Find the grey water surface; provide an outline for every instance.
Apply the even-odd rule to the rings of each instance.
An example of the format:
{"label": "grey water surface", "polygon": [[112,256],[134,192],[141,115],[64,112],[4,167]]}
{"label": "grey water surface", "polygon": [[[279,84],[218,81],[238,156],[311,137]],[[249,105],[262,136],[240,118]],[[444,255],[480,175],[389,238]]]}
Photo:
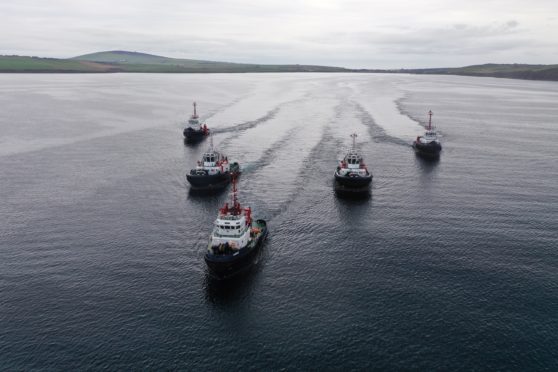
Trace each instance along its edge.
{"label": "grey water surface", "polygon": [[[558,83],[463,77],[360,74],[197,74],[0,75],[0,370],[167,369],[212,370],[340,369],[505,370],[558,370]],[[229,198],[227,191],[213,196],[192,195],[184,176],[209,145],[185,146],[181,133],[194,101],[213,133],[216,147],[243,167],[238,198],[269,224],[271,234],[251,272],[229,283],[216,283],[207,276],[203,256],[218,208]],[[357,144],[374,176],[370,198],[361,200],[338,199],[332,189],[335,164],[350,144],[352,131],[358,133]],[[416,157],[409,144],[422,130],[431,109],[444,146],[440,161],[428,163]]]}

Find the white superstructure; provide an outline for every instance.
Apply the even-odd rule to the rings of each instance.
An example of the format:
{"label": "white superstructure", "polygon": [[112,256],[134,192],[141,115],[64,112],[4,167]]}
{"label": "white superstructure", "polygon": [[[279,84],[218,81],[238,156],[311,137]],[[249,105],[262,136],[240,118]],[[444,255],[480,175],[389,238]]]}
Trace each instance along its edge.
{"label": "white superstructure", "polygon": [[196,131],[202,131],[206,132],[208,131],[207,126],[205,123],[202,124],[199,119],[199,117],[197,113],[197,104],[198,103],[194,102],[193,103],[194,110],[188,121],[188,126],[192,129]]}
{"label": "white superstructure", "polygon": [[207,152],[202,155],[202,160],[197,162],[197,165],[195,169],[197,173],[203,172],[209,175],[214,175],[220,173],[224,173],[230,171],[230,165],[227,157],[223,155],[214,149],[213,142],[213,137],[211,137],[210,142],[210,146],[207,151]]}
{"label": "white superstructure", "polygon": [[356,138],[358,134],[354,133],[350,136],[353,138],[353,145],[342,161],[339,162],[337,173],[341,176],[363,176],[363,177],[368,175],[368,170],[364,162],[362,157],[356,150]]}
{"label": "white superstructure", "polygon": [[437,133],[432,124],[432,117],[433,113],[432,113],[431,109],[428,114],[429,114],[429,123],[424,135],[422,136],[417,137],[417,142],[421,143],[422,144],[428,144],[432,142],[439,143],[438,137]]}
{"label": "white superstructure", "polygon": [[224,252],[231,250],[235,252],[247,246],[250,240],[250,236],[252,224],[251,208],[242,208],[237,199],[236,179],[233,176],[232,204],[231,208],[227,202],[219,211],[218,217],[215,221],[210,243],[208,249],[211,253],[216,248]]}
{"label": "white superstructure", "polygon": [[246,223],[246,217],[243,215],[233,215],[220,213],[215,221],[211,239],[211,246],[215,247],[221,245],[228,245],[233,250],[237,250],[247,245],[250,237],[250,228]]}

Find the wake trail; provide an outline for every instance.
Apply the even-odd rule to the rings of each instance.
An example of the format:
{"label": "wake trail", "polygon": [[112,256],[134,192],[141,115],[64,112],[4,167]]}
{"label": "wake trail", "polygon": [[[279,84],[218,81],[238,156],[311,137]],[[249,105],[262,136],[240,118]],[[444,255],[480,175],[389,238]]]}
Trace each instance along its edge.
{"label": "wake trail", "polygon": [[[289,209],[290,207],[297,199],[309,186],[308,178],[309,176],[307,168],[303,167],[298,170],[298,171],[294,181],[291,185],[292,191],[287,194],[285,200],[273,208],[270,208],[269,219],[272,220],[276,219]],[[320,140],[312,147],[310,151],[301,161],[304,164],[314,164],[313,159],[318,158],[318,154],[322,152],[323,145],[321,144],[333,138],[326,136],[327,132],[327,127],[323,127],[322,134]],[[273,159],[273,154],[278,150],[272,150],[263,157],[261,165],[262,167],[270,164]],[[276,144],[281,145],[279,142],[286,143],[288,142],[290,138],[284,138]],[[295,133],[295,128],[288,132]]]}
{"label": "wake trail", "polygon": [[274,118],[279,111],[281,106],[279,106],[269,111],[263,116],[254,120],[248,121],[243,122],[229,127],[221,128],[212,129],[212,133],[216,134],[236,132],[240,132],[245,131]]}
{"label": "wake trail", "polygon": [[246,163],[246,165],[242,167],[242,172],[250,174],[250,173],[254,173],[263,168],[271,164],[279,151],[283,149],[284,145],[290,142],[298,128],[294,127],[289,130],[277,141],[273,143],[270,147],[263,151],[259,159],[255,161]]}
{"label": "wake trail", "polygon": [[411,146],[410,143],[400,138],[389,135],[382,127],[378,125],[370,113],[360,104],[353,101],[355,109],[357,112],[357,116],[360,120],[368,129],[370,137],[376,142],[386,142],[408,147]]}
{"label": "wake trail", "polygon": [[[428,125],[428,122],[426,114],[422,118],[416,116],[409,111],[404,108],[404,102],[410,99],[406,96],[401,98],[396,101],[396,104],[397,108],[401,114],[406,116],[410,118],[412,120],[416,122],[422,127],[426,129]],[[438,137],[443,137],[443,132],[437,129],[436,132],[437,130]],[[434,119],[433,122],[433,127],[435,127],[434,123]]]}
{"label": "wake trail", "polygon": [[[297,174],[290,186],[291,191],[287,193],[283,201],[273,207],[268,206],[269,213],[268,214],[270,220],[278,220],[309,189],[322,189],[324,185],[329,186],[326,180],[324,184],[324,175],[333,174],[333,170],[329,171],[328,166],[335,167],[336,163],[335,150],[339,149],[344,143],[343,139],[339,138],[333,134],[332,127],[337,125],[343,114],[348,101],[345,98],[333,108],[333,114],[327,122],[327,124],[321,127],[320,137],[303,158],[296,160],[303,164],[311,164],[314,172],[308,172],[308,168],[303,166],[298,169]],[[295,127],[290,130],[287,136],[276,143],[280,149],[294,137],[299,128]],[[273,159],[273,155],[278,152],[278,149],[269,149],[269,154],[262,156],[263,162],[261,163],[262,167],[271,164]],[[320,195],[323,193],[319,192],[311,192],[316,195]]]}

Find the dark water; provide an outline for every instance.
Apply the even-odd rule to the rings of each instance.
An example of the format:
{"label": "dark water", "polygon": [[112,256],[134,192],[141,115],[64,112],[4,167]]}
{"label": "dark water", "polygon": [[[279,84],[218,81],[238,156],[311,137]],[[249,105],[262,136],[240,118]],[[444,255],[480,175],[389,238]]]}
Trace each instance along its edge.
{"label": "dark water", "polygon": [[[115,75],[0,75],[0,370],[150,369],[299,369],[558,370],[558,84],[552,83],[457,77],[319,74]],[[206,198],[189,194],[185,174],[208,145],[184,146],[181,131],[193,99],[215,134],[215,142],[229,157],[243,164],[240,200],[269,222],[270,236],[256,266],[245,277],[219,286],[207,278],[203,256],[217,208],[228,198],[227,192]],[[332,190],[332,173],[353,132],[374,176],[371,198],[359,201],[337,199]],[[431,108],[445,147],[440,162],[428,163],[416,158],[409,146]]]}

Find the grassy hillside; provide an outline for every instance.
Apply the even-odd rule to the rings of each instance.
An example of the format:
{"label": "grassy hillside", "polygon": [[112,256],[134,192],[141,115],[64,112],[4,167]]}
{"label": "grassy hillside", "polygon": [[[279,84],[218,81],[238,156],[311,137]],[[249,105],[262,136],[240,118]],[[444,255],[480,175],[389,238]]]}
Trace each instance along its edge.
{"label": "grassy hillside", "polygon": [[108,64],[124,72],[195,72],[199,73],[210,72],[327,72],[350,71],[343,68],[322,66],[300,65],[269,65],[249,64],[183,59],[170,58],[142,53],[122,51],[110,51],[90,54],[75,57],[71,60],[82,61],[87,61]]}
{"label": "grassy hillside", "polygon": [[517,64],[485,64],[481,65],[476,65],[458,68],[440,68],[426,69],[400,70],[396,72],[404,72],[418,74],[442,74],[470,76],[493,77],[509,78],[535,80],[541,80],[558,81],[558,65],[539,65]]}
{"label": "grassy hillside", "polygon": [[121,51],[112,51],[84,55],[68,59],[62,59],[15,56],[0,56],[0,72],[80,72],[84,73],[117,72],[173,73],[225,73],[248,72],[336,72],[351,71],[344,68],[306,65],[270,65],[248,64],[170,58],[142,53]]}
{"label": "grassy hillside", "polygon": [[[105,52],[100,52],[82,55],[70,59],[79,60],[100,62],[105,63],[128,64],[169,64],[169,62],[176,59],[143,53],[123,51],[109,51]],[[191,61],[196,62],[195,60],[183,60],[186,61]]]}
{"label": "grassy hillside", "polygon": [[112,66],[103,65],[98,63],[82,61],[60,59],[18,56],[0,56],[0,72],[110,72],[113,70]]}
{"label": "grassy hillside", "polygon": [[107,51],[83,55],[72,58],[72,60],[89,61],[126,66],[150,65],[155,66],[177,68],[177,67],[186,68],[204,68],[208,69],[213,68],[246,68],[253,65],[210,61],[187,59],[177,59],[137,52],[119,51]]}
{"label": "grassy hillside", "polygon": [[171,58],[143,53],[123,51],[109,51],[84,55],[68,59],[61,59],[13,56],[0,56],[0,72],[71,72],[96,73],[119,72],[164,73],[236,73],[259,72],[337,72],[388,73],[437,74],[511,78],[520,79],[558,81],[558,65],[497,64],[488,64],[454,68],[409,69],[391,70],[378,70],[364,69],[354,70],[336,67],[309,65],[280,65],[248,64]]}

